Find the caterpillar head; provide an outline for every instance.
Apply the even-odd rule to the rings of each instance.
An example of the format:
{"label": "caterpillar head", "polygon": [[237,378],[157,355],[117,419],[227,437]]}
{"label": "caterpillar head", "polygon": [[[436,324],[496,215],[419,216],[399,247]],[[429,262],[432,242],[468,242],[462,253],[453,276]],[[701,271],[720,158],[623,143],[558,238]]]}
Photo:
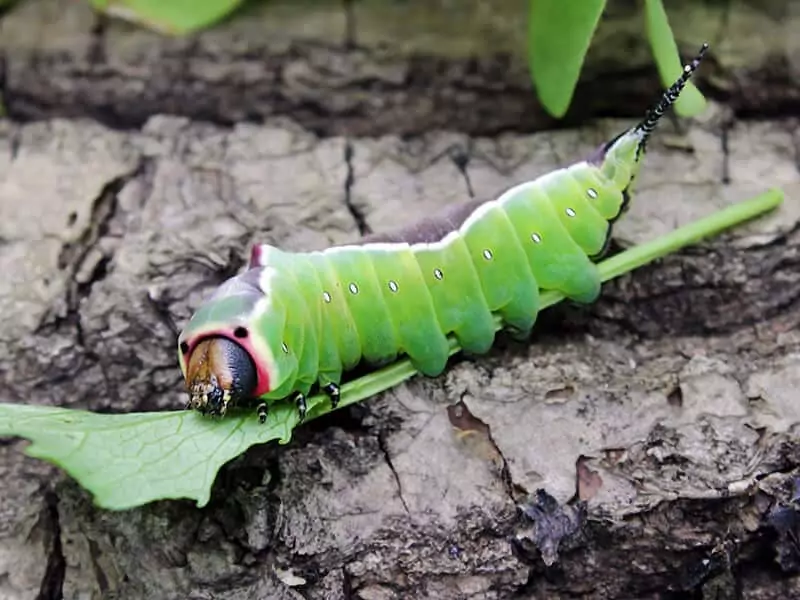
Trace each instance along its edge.
{"label": "caterpillar head", "polygon": [[593,161],[598,164],[606,177],[613,182],[621,190],[627,190],[632,184],[639,170],[640,160],[646,149],[646,145],[649,137],[666,111],[673,105],[689,80],[698,67],[709,47],[704,43],[696,57],[688,64],[684,66],[682,74],[674,84],[662,95],[658,101],[648,112],[645,118],[634,127],[624,132],[600,148]]}
{"label": "caterpillar head", "polygon": [[190,354],[187,365],[185,379],[189,400],[186,406],[207,415],[224,416],[229,406],[245,400],[253,394],[257,379],[255,366],[250,356],[241,345],[225,337],[219,336],[212,336],[197,343]]}
{"label": "caterpillar head", "polygon": [[179,338],[179,361],[188,397],[187,407],[212,416],[223,416],[230,407],[262,396],[271,391],[275,382],[280,380],[278,364],[273,359],[275,352],[257,332],[274,329],[271,324],[282,330],[284,315],[280,310],[272,310],[268,294],[263,291],[262,269],[251,269],[226,281],[194,314]]}

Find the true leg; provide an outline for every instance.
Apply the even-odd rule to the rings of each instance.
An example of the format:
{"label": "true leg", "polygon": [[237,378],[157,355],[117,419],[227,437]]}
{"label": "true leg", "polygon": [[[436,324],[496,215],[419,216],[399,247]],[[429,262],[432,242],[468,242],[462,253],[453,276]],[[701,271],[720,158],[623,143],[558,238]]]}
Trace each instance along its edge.
{"label": "true leg", "polygon": [[258,404],[256,409],[258,417],[259,423],[263,424],[266,422],[268,414],[268,407],[267,402],[263,401]]}
{"label": "true leg", "polygon": [[301,423],[305,420],[307,411],[306,399],[304,393],[298,392],[295,396],[294,401],[297,407],[298,412],[300,418],[299,423]]}
{"label": "true leg", "polygon": [[326,393],[329,397],[331,404],[331,409],[335,409],[338,405],[340,398],[340,386],[332,382],[327,384],[322,387],[322,391]]}

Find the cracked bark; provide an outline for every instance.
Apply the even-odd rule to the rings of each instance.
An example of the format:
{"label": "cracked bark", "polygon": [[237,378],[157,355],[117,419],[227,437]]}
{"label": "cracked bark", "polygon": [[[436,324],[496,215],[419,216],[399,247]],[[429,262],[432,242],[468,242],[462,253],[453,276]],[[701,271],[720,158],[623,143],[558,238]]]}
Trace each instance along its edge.
{"label": "cracked bark", "polygon": [[354,180],[353,177],[353,144],[351,140],[346,140],[344,150],[344,158],[347,170],[345,182],[345,203],[356,225],[359,235],[364,236],[372,232],[363,215],[358,207],[352,203],[351,195],[351,191]]}
{"label": "cracked bark", "polygon": [[[45,315],[41,328],[51,327],[58,329],[66,325],[74,328],[76,342],[81,346],[85,346],[83,331],[81,327],[79,311],[81,302],[91,294],[92,286],[103,280],[113,259],[113,247],[103,248],[99,244],[107,237],[118,206],[118,194],[127,182],[141,172],[141,166],[137,165],[132,171],[115,178],[104,186],[90,207],[89,226],[83,230],[78,239],[68,241],[64,243],[57,259],[57,266],[60,271],[65,271],[67,279],[66,295],[64,302],[63,314]],[[76,212],[71,212],[67,218],[67,226],[73,226],[79,217]]]}
{"label": "cracked bark", "polygon": [[39,600],[60,600],[63,596],[63,586],[65,571],[65,559],[61,539],[61,532],[58,508],[58,497],[51,492],[45,495],[46,510],[42,516],[46,523],[44,527],[50,538],[49,543],[50,548],[47,557],[46,565],[39,592],[35,599]]}

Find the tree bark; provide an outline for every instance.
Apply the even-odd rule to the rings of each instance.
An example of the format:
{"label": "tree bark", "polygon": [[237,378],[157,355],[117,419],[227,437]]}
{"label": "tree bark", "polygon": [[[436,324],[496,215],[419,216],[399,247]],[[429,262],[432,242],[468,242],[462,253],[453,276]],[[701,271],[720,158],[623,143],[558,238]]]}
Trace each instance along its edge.
{"label": "tree bark", "polygon": [[[438,379],[418,378],[356,406],[300,427],[290,445],[255,447],[221,471],[208,507],[170,500],[117,514],[96,509],[87,494],[55,468],[23,456],[24,441],[0,444],[4,491],[0,498],[0,592],[3,598],[327,599],[454,598],[791,598],[800,594],[796,477],[800,462],[798,392],[800,385],[800,203],[799,135],[795,121],[729,118],[738,108],[734,96],[704,121],[664,125],[652,141],[631,210],[616,228],[619,245],[637,244],[772,186],[782,186],[787,200],[778,213],[660,261],[607,285],[599,302],[589,307],[563,306],[543,313],[531,344],[501,338],[491,354],[458,360]],[[246,54],[240,31],[262,31],[246,16],[190,42],[169,42],[117,24],[105,24],[105,56],[128,54],[145,62],[113,63],[113,77],[83,80],[92,70],[80,4],[29,1],[0,20],[6,68],[6,104],[14,120],[0,121],[0,306],[5,320],[0,337],[2,401],[42,403],[109,411],[172,409],[182,405],[181,379],[175,360],[176,332],[207,292],[242,267],[252,242],[268,242],[290,250],[313,250],[407,223],[447,204],[491,197],[519,182],[580,158],[630,122],[594,120],[575,130],[519,133],[542,124],[530,120],[495,138],[476,135],[511,126],[510,115],[490,126],[461,118],[456,101],[392,124],[371,112],[337,113],[335,96],[363,97],[365,88],[313,79],[327,110],[311,119],[300,100],[275,112],[294,117],[224,126],[242,116],[234,103],[207,114],[162,92],[143,105],[144,92],[170,69],[167,48],[184,48],[172,66],[213,46],[219,94],[246,68],[219,58]],[[60,6],[62,35],[37,38],[26,49],[5,35],[16,17]],[[90,119],[100,110],[92,98],[102,98],[132,130],[114,129]],[[393,64],[424,65],[423,51],[394,49]],[[514,101],[514,78],[509,68],[492,97]],[[27,59],[59,55],[59,66],[45,60],[37,74],[24,74]],[[376,55],[376,51],[342,44],[339,56]],[[438,118],[445,129],[406,140],[402,134],[431,127]],[[346,82],[363,77],[348,61],[341,66]],[[729,23],[755,10],[734,3]],[[115,84],[134,90],[134,76],[148,83],[129,98]],[[270,87],[262,69],[251,74],[253,86]],[[458,71],[461,58],[443,55],[436,59]],[[763,98],[778,98],[778,86],[763,90]],[[410,91],[398,107],[416,108]],[[208,76],[185,74],[186,81],[209,82]],[[364,103],[381,103],[381,87]],[[365,33],[361,47],[381,42]],[[449,79],[430,75],[444,91]],[[237,103],[264,107],[250,97]]]}
{"label": "tree bark", "polygon": [[[95,17],[86,3],[67,0],[25,0],[0,21],[0,83],[8,114],[21,121],[56,116],[89,117],[116,128],[139,128],[154,114],[167,113],[222,124],[286,115],[319,135],[407,135],[454,128],[473,135],[494,135],[503,131],[523,132],[579,124],[592,117],[639,117],[660,89],[639,1],[619,0],[610,2],[592,43],[570,110],[563,122],[552,119],[535,99],[525,53],[527,30],[525,3],[518,0],[405,2],[354,0],[332,0],[310,3],[283,1],[254,3],[244,15],[190,38],[175,40],[128,25]],[[790,0],[729,0],[698,3],[692,0],[672,0],[667,10],[683,57],[693,56],[705,40],[712,45],[712,53],[695,79],[702,91],[745,117],[796,114],[800,108],[800,9]]]}

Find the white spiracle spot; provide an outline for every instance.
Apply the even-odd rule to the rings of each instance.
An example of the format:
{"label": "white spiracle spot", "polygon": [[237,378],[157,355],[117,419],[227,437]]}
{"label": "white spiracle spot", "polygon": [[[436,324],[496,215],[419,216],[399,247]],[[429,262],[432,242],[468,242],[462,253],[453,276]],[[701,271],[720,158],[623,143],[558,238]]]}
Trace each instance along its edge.
{"label": "white spiracle spot", "polygon": [[440,269],[436,268],[433,272],[436,279],[441,280],[443,279],[443,273]]}
{"label": "white spiracle spot", "polygon": [[348,287],[350,292],[355,295],[356,294],[359,292],[358,288],[356,284],[351,282]]}
{"label": "white spiracle spot", "polygon": [[286,343],[284,341],[281,346],[283,352],[287,354],[289,353],[289,349]]}
{"label": "white spiracle spot", "polygon": [[565,213],[566,211],[567,216],[571,217],[575,217],[576,216],[576,212],[574,209],[570,208],[566,208]]}
{"label": "white spiracle spot", "polygon": [[395,281],[391,280],[388,283],[388,288],[393,292],[397,292],[399,288],[398,284]]}
{"label": "white spiracle spot", "polygon": [[329,303],[332,301],[332,298],[329,292],[325,291],[323,291],[323,298],[324,302]]}
{"label": "white spiracle spot", "polygon": [[483,251],[483,255],[486,260],[491,260],[493,256],[493,255],[491,251],[492,250],[486,249]]}
{"label": "white spiracle spot", "polygon": [[534,232],[534,233],[531,234],[531,238],[533,242],[538,244],[541,243],[542,239],[540,235],[539,234]]}
{"label": "white spiracle spot", "polygon": [[588,197],[593,200],[598,198],[598,194],[596,190],[593,188],[588,188],[587,193]]}

